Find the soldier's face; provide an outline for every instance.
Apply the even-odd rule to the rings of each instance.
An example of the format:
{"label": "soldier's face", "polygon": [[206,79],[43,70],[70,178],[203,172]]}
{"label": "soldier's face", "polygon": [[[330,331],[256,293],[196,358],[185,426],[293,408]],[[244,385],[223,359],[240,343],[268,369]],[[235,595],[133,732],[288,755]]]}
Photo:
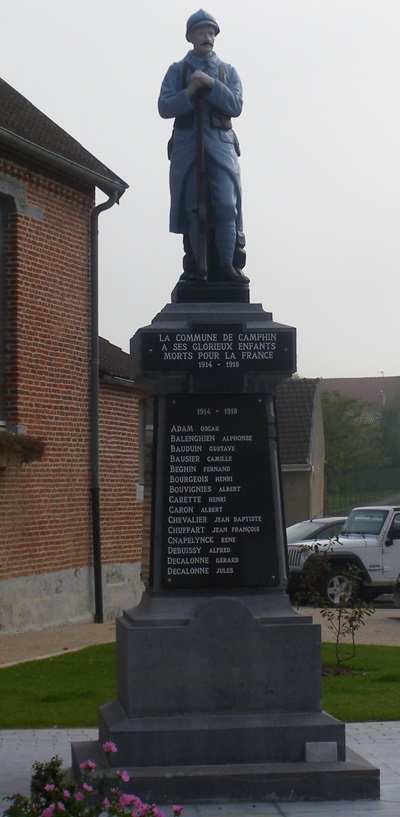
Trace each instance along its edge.
{"label": "soldier's face", "polygon": [[215,31],[213,27],[207,26],[199,26],[190,30],[188,34],[188,39],[193,45],[194,51],[200,55],[206,55],[213,50],[215,38]]}

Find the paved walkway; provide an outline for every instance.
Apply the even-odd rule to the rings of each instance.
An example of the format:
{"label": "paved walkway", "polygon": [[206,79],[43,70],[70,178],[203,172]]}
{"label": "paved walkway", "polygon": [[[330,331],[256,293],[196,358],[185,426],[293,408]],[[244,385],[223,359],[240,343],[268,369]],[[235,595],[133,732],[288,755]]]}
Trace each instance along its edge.
{"label": "paved walkway", "polygon": [[[381,801],[362,801],[310,802],[262,804],[256,803],[190,806],[184,806],[183,817],[376,817],[400,817],[400,722],[349,724],[347,728],[347,745],[381,769]],[[70,763],[70,746],[72,741],[98,739],[97,729],[1,730],[0,732],[0,802],[3,807],[2,797],[17,791],[28,795],[32,763],[36,760],[46,761],[58,753],[67,767]],[[171,807],[159,804],[167,817],[171,815]]]}
{"label": "paved walkway", "polygon": [[[400,722],[349,724],[347,728],[347,745],[381,770],[381,801],[369,801],[311,802],[263,804],[258,803],[191,806],[184,806],[183,817],[267,817],[376,817],[400,817]],[[66,767],[70,766],[72,742],[98,739],[97,729],[0,730],[0,816],[8,805],[2,798],[17,791],[28,795],[32,766],[35,760],[46,761],[57,754],[61,756]],[[76,650],[91,644],[113,641],[115,637],[115,622],[106,622],[102,625],[85,623],[38,631],[9,634],[0,634],[0,666]],[[399,644],[400,611],[391,606],[380,611],[368,621],[359,642]],[[167,817],[171,816],[171,808],[167,806],[163,809]],[[317,610],[312,612],[316,619]]]}

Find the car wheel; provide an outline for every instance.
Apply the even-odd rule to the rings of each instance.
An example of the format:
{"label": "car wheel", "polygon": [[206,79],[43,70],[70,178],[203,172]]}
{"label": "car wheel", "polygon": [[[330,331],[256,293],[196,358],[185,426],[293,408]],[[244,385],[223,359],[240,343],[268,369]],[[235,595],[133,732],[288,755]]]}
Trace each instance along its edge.
{"label": "car wheel", "polygon": [[324,599],[333,607],[337,606],[343,600],[350,605],[355,599],[356,594],[348,577],[344,573],[345,568],[336,568],[329,571],[322,579],[320,585],[320,592]]}
{"label": "car wheel", "polygon": [[400,582],[398,581],[397,581],[394,587],[393,592],[393,599],[394,605],[398,608],[400,608]]}

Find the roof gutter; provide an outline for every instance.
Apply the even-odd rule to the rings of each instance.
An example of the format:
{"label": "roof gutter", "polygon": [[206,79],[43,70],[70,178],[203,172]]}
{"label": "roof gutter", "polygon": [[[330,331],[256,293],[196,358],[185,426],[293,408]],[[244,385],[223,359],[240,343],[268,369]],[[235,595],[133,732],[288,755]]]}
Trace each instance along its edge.
{"label": "roof gutter", "polygon": [[61,156],[55,153],[13,133],[3,128],[0,128],[0,141],[5,144],[33,158],[49,165],[58,170],[80,179],[89,184],[96,186],[106,194],[112,196],[117,190],[118,194],[118,198],[124,193],[128,186],[123,180],[113,174],[111,178],[91,170],[71,160]]}
{"label": "roof gutter", "polygon": [[99,336],[98,325],[99,321],[98,304],[98,221],[100,213],[118,203],[121,193],[115,189],[108,200],[94,207],[91,216],[91,379],[90,398],[91,428],[91,487],[93,555],[95,608],[95,622],[100,624],[104,622],[103,605],[101,547],[99,455]]}
{"label": "roof gutter", "polygon": [[118,375],[103,374],[100,372],[102,382],[131,389],[135,391],[137,396],[139,400],[148,396],[146,392],[137,385],[135,381],[128,378],[117,376]]}

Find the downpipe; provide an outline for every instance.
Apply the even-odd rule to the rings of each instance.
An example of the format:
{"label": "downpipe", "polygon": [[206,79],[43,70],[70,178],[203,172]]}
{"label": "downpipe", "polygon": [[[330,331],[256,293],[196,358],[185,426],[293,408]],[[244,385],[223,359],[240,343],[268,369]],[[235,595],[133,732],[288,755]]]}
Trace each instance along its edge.
{"label": "downpipe", "polygon": [[119,203],[120,192],[114,191],[107,201],[95,206],[91,214],[91,345],[90,406],[91,428],[90,436],[91,440],[91,499],[92,521],[93,557],[94,581],[95,623],[104,623],[102,579],[101,536],[100,513],[100,486],[99,463],[99,304],[98,265],[98,238],[99,234],[98,223],[100,213],[112,207],[115,203]]}

